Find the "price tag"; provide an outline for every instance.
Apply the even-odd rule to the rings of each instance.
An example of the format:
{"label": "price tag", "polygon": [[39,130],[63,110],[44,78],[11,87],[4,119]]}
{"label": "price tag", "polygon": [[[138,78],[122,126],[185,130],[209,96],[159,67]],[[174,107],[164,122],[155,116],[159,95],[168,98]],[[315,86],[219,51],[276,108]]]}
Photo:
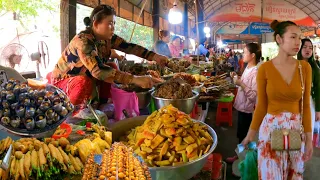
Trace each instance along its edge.
{"label": "price tag", "polygon": [[6,72],[4,70],[0,70],[0,85],[3,83],[7,82],[8,80]]}

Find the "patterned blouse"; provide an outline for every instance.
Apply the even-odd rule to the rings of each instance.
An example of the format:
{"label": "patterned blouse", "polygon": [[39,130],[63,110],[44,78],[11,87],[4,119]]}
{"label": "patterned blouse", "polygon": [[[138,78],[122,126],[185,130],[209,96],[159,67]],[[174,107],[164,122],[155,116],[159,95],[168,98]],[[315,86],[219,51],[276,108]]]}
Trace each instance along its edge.
{"label": "patterned blouse", "polygon": [[126,84],[131,82],[133,77],[132,75],[124,72],[118,71],[105,64],[109,58],[111,54],[111,49],[116,49],[124,52],[128,54],[133,54],[142,58],[152,61],[155,53],[135,44],[127,42],[119,36],[115,35],[110,40],[104,41],[96,39],[89,29],[81,32],[73,38],[69,44],[65,49],[62,54],[55,67],[52,74],[53,80],[52,82],[55,83],[66,78],[79,75],[85,75],[96,78],[96,79],[108,82],[112,82],[115,81]]}

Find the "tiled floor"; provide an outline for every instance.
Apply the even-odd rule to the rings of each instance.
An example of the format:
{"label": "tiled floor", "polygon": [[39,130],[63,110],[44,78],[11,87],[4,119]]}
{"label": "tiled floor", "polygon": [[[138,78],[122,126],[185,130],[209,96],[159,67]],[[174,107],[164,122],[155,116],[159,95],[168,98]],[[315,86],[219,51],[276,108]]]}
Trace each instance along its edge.
{"label": "tiled floor", "polygon": [[[215,152],[220,153],[221,153],[224,159],[235,155],[235,151],[234,151],[238,143],[238,140],[236,136],[237,113],[235,110],[233,113],[233,126],[231,127],[226,126],[218,127],[215,124],[215,116],[216,108],[217,108],[216,104],[211,103],[209,109],[208,115],[206,121],[206,123],[210,125],[216,132],[218,136],[218,145],[215,151]],[[320,149],[315,148],[313,157],[310,161],[306,163],[306,169],[304,177],[305,180],[320,180]],[[237,180],[240,178],[237,178],[232,175],[232,165],[228,163],[227,174],[227,180]]]}

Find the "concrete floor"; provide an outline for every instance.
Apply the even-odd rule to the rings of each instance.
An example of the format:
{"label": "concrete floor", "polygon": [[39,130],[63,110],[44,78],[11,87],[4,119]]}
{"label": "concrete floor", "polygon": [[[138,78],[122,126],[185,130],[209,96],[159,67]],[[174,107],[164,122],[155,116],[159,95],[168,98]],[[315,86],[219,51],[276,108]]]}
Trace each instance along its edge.
{"label": "concrete floor", "polygon": [[[224,159],[236,155],[235,150],[237,146],[238,142],[238,140],[236,136],[237,118],[237,112],[233,110],[233,125],[232,127],[226,126],[217,127],[215,124],[215,119],[216,115],[215,114],[217,106],[215,103],[211,103],[209,109],[208,115],[207,116],[206,123],[210,125],[216,132],[218,136],[218,145],[215,151],[217,153],[221,153]],[[306,168],[304,178],[306,180],[320,180],[320,149],[315,148],[314,151],[313,157],[310,161],[306,163]],[[232,165],[228,163],[227,174],[227,180],[237,180],[240,179],[232,175]]]}

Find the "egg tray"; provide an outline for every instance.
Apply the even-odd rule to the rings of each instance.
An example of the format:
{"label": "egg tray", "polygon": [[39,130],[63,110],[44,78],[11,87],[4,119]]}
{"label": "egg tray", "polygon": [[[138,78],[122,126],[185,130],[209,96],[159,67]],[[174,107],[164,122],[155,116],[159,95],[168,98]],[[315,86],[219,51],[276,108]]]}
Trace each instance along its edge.
{"label": "egg tray", "polygon": [[[0,121],[0,125],[4,127],[8,132],[19,136],[36,136],[43,133],[53,130],[54,130],[68,118],[73,112],[74,111],[69,111],[67,115],[54,123],[50,125],[48,123],[44,128],[40,129],[35,128],[32,130],[28,130],[24,128],[24,129],[19,128],[15,128],[9,125],[6,125]],[[52,85],[48,84],[47,84],[45,89],[48,91],[51,91],[56,92],[59,94],[63,94],[65,98],[66,98],[69,100],[68,96],[60,89]]]}

